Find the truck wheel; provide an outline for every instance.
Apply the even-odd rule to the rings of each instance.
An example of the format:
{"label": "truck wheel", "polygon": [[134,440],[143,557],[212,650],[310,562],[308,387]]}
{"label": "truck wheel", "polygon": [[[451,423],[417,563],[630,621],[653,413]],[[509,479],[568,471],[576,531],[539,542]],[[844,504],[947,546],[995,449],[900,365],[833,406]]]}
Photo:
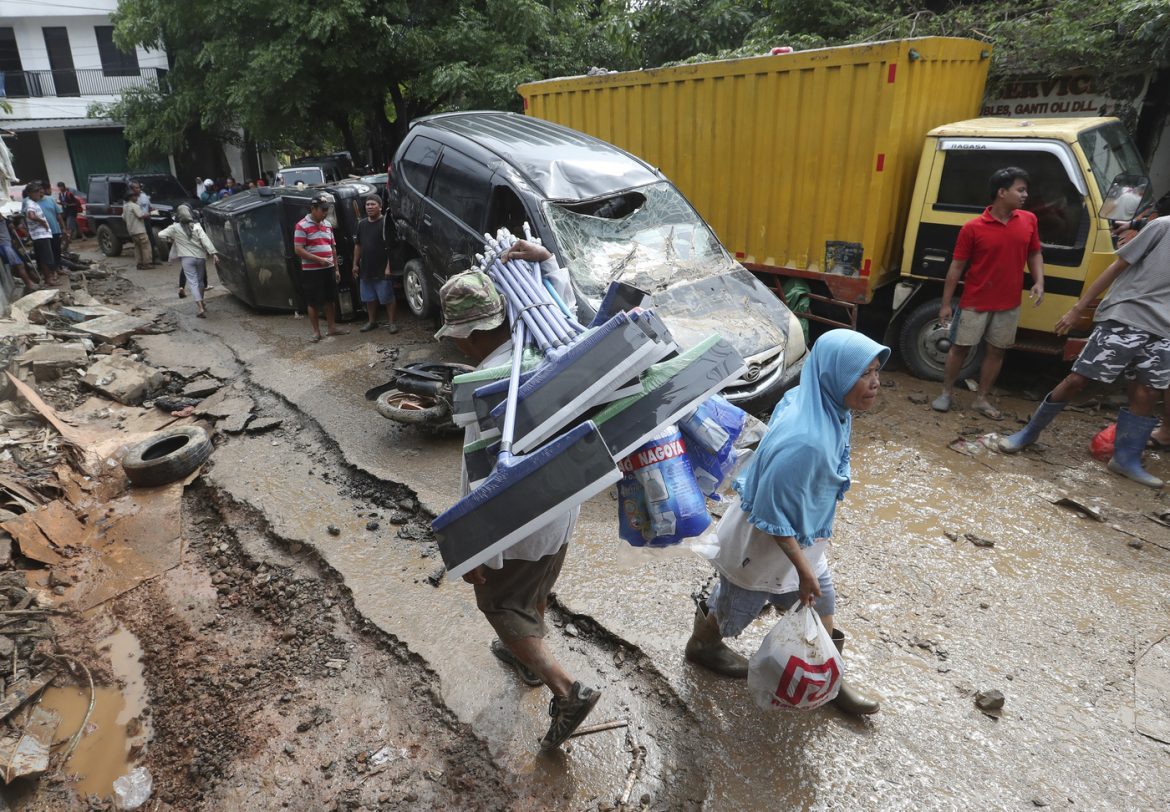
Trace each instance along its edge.
{"label": "truck wheel", "polygon": [[121,255],[122,251],[122,242],[109,226],[103,225],[97,229],[97,237],[100,249],[107,257],[117,257]]}
{"label": "truck wheel", "polygon": [[[924,302],[911,311],[904,320],[900,334],[900,349],[902,358],[912,375],[925,380],[943,381],[946,358],[951,344],[948,336],[949,330],[939,324],[938,315],[941,299],[936,298]],[[971,350],[959,376],[961,380],[977,375],[983,354],[981,346]]]}
{"label": "truck wheel", "polygon": [[403,285],[406,301],[409,308],[414,315],[420,318],[429,316],[433,308],[430,283],[427,277],[426,270],[421,260],[416,258],[408,261],[404,266]]}

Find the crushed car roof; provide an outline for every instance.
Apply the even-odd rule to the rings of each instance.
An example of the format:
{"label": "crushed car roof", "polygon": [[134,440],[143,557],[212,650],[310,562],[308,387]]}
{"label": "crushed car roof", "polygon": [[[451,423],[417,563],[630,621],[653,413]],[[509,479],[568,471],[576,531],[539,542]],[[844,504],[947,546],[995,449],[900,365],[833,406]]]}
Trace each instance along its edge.
{"label": "crushed car roof", "polygon": [[544,198],[555,200],[587,200],[660,181],[661,177],[654,168],[632,155],[606,142],[564,127],[524,115],[495,111],[473,111],[437,115],[416,119],[412,126],[422,124],[460,136],[495,154],[521,174]]}

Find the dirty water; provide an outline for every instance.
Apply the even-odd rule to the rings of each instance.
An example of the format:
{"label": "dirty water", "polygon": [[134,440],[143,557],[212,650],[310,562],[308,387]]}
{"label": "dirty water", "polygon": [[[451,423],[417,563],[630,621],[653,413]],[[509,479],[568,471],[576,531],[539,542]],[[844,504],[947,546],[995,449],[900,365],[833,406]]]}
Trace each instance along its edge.
{"label": "dirty water", "polygon": [[[668,785],[670,764],[705,775],[673,798],[700,798],[709,809],[822,808],[999,808],[1014,807],[1163,808],[1170,793],[1170,749],[1136,733],[1133,716],[1135,635],[1170,631],[1170,559],[1152,544],[1136,550],[1109,524],[1170,543],[1164,529],[1140,517],[1166,499],[1112,476],[1083,452],[1101,417],[1071,413],[1045,435],[1044,449],[1010,458],[992,452],[969,458],[946,447],[956,437],[1006,428],[960,413],[940,415],[905,399],[923,383],[890,372],[877,410],[854,423],[853,487],[841,507],[831,557],[838,594],[838,622],[848,633],[847,678],[883,701],[882,713],[865,721],[849,720],[830,708],[803,715],[758,712],[740,683],[716,679],[687,664],[681,656],[695,608],[690,595],[709,581],[710,569],[700,560],[678,559],[623,569],[615,566],[614,503],[607,493],[586,505],[557,593],[568,617],[588,617],[601,626],[604,645],[554,632],[551,646],[577,672],[611,682],[591,722],[620,717],[625,711],[663,751],[649,772]],[[587,808],[625,780],[619,731],[608,731],[576,745],[559,772],[535,757],[532,741],[544,728],[543,696],[523,689],[486,651],[490,632],[462,584],[427,585],[439,558],[416,543],[364,531],[363,507],[340,500],[338,483],[306,475],[306,462],[290,464],[290,452],[312,454],[312,468],[330,452],[276,441],[231,441],[216,451],[212,482],[262,511],[279,537],[312,543],[345,578],[360,613],[410,646],[441,676],[444,702],[486,739],[502,765],[547,787],[562,808]],[[239,313],[219,334],[249,362],[252,380],[279,393],[323,427],[346,462],[414,489],[427,507],[449,505],[455,491],[454,443],[435,443],[392,429],[360,400],[365,386],[382,376],[361,372],[347,380],[334,361],[288,349],[294,323],[249,317],[230,300],[216,303],[228,314]],[[1108,523],[1091,522],[1047,500],[1055,490],[1106,503]],[[992,688],[1003,691],[1008,703],[996,719],[975,709],[974,692]],[[767,613],[731,645],[750,655],[776,618]],[[368,359],[356,336],[338,338],[328,353]],[[1001,406],[1025,416],[1035,404],[1005,398]],[[1153,455],[1151,469],[1170,474],[1170,455]],[[978,548],[962,537],[967,532],[995,541],[995,547]],[[611,658],[619,648],[636,667],[615,668]],[[330,520],[343,530],[336,540],[323,532]],[[442,619],[419,629],[418,617]]]}
{"label": "dirty water", "polygon": [[[151,729],[147,707],[147,690],[141,662],[142,650],[136,637],[122,627],[100,642],[97,648],[107,654],[116,685],[95,687],[93,710],[85,724],[85,731],[73,753],[61,770],[80,794],[107,797],[113,795],[113,782],[130,771],[132,764],[131,753],[140,751],[151,738]],[[62,746],[81,726],[90,704],[91,696],[88,686],[48,687],[41,701],[42,706],[56,711],[62,719],[54,746]]]}

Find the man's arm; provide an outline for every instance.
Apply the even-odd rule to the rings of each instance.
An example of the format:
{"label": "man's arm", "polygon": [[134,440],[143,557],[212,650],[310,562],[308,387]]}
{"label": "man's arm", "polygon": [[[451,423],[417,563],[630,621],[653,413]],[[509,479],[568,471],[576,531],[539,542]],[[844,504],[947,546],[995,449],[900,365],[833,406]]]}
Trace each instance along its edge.
{"label": "man's arm", "polygon": [[1064,316],[1057,322],[1054,332],[1058,335],[1066,335],[1080,318],[1089,304],[1094,301],[1129,267],[1129,263],[1118,257],[1085,291],[1082,296]]}
{"label": "man's arm", "polygon": [[956,259],[951,262],[945,279],[943,293],[939,313],[939,320],[945,324],[950,322],[953,314],[952,307],[952,301],[956,288],[966,269],[969,260]]}
{"label": "man's arm", "polygon": [[354,242],[354,257],[352,270],[352,274],[355,279],[359,277],[359,273],[361,250],[360,242],[356,240]]}
{"label": "man's arm", "polygon": [[1028,255],[1027,263],[1032,279],[1033,283],[1030,294],[1034,306],[1039,306],[1043,300],[1044,294],[1044,279],[1043,256],[1041,251],[1035,251]]}

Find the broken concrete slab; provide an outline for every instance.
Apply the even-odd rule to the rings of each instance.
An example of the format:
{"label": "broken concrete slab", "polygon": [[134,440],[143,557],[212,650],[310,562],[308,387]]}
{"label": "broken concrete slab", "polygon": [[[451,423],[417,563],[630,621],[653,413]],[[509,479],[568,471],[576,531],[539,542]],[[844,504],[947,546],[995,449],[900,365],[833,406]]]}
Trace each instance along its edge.
{"label": "broken concrete slab", "polygon": [[133,334],[144,330],[150,326],[151,322],[145,319],[119,313],[118,315],[107,315],[78,324],[76,329],[93,335],[107,342],[114,344],[122,344]]}
{"label": "broken concrete slab", "polygon": [[38,381],[53,380],[69,369],[85,365],[88,361],[89,355],[85,346],[81,342],[59,343],[41,343],[20,354],[15,360],[19,363],[32,365],[34,376]]}
{"label": "broken concrete slab", "polygon": [[227,434],[238,434],[244,431],[252,417],[251,412],[239,412],[228,417],[221,422],[218,427]]}
{"label": "broken concrete slab", "polygon": [[26,321],[8,320],[4,321],[0,321],[0,340],[5,342],[22,337],[33,337],[44,336],[48,334],[47,328],[42,325],[33,324]]}
{"label": "broken concrete slab", "polygon": [[123,315],[120,311],[114,308],[99,304],[97,305],[62,305],[57,311],[62,317],[75,322],[83,322],[107,316]]}
{"label": "broken concrete slab", "polygon": [[218,380],[207,378],[199,378],[187,384],[182,390],[181,394],[186,397],[195,398],[204,398],[213,394],[222,387],[222,383]]}
{"label": "broken concrete slab", "polygon": [[280,426],[283,421],[279,418],[259,418],[250,422],[246,427],[247,434],[257,434],[266,432],[274,429]]}
{"label": "broken concrete slab", "polygon": [[222,388],[198,405],[195,414],[206,415],[219,418],[227,418],[237,414],[246,414],[250,415],[255,407],[254,401],[246,395],[230,394],[231,390],[227,388]]}
{"label": "broken concrete slab", "polygon": [[117,401],[129,405],[138,405],[149,392],[162,386],[164,382],[163,374],[158,370],[124,356],[111,355],[102,357],[89,367],[82,379],[88,385]]}
{"label": "broken concrete slab", "polygon": [[37,311],[57,299],[62,292],[56,288],[44,288],[25,295],[11,304],[11,316],[18,321],[27,322],[43,321],[43,317],[39,319]]}

